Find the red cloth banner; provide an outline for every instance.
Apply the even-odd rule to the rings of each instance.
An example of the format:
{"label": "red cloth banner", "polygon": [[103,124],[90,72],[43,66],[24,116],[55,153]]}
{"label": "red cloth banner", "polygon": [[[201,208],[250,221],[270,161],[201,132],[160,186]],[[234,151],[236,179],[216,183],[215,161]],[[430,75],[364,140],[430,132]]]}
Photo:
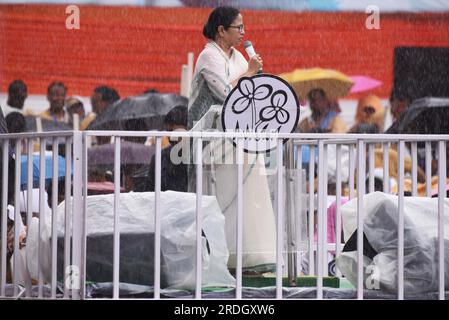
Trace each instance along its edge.
{"label": "red cloth banner", "polygon": [[[197,56],[206,42],[202,34],[202,28],[211,9],[190,8],[112,7],[80,5],[80,29],[66,29],[66,5],[0,5],[0,91],[6,91],[8,83],[19,77],[26,82],[31,94],[45,94],[49,83],[56,80],[65,82],[69,90],[69,94],[90,95],[96,85],[105,84],[115,87],[122,97],[137,94],[154,87],[161,92],[179,92],[180,87],[181,65],[187,63],[187,52],[193,52]],[[251,40],[257,52],[262,55],[264,62],[264,71],[277,75],[298,68],[322,67],[336,69],[348,75],[366,75],[384,82],[382,86],[373,91],[385,98],[389,95],[393,78],[393,49],[397,46],[449,46],[449,13],[434,14],[422,13],[380,14],[380,30],[369,30],[364,26],[368,15],[363,13],[336,13],[242,10],[245,26],[246,38]]]}

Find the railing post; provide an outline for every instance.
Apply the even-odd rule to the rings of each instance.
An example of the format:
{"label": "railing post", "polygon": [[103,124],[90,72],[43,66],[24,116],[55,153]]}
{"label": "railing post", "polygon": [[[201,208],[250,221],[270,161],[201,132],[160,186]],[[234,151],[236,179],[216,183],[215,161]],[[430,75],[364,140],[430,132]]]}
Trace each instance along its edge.
{"label": "railing post", "polygon": [[294,199],[295,199],[294,188],[294,178],[293,174],[294,164],[293,141],[292,139],[289,139],[285,146],[284,152],[286,161],[286,176],[287,208],[286,212],[287,214],[286,218],[287,220],[287,245],[288,275],[288,282],[290,286],[296,286],[297,271],[296,234],[296,226]]}
{"label": "railing post", "polygon": [[283,278],[282,261],[283,246],[284,244],[283,239],[284,225],[283,221],[284,203],[284,199],[283,186],[284,188],[283,175],[284,170],[283,163],[283,146],[282,139],[277,138],[277,163],[278,167],[277,178],[277,211],[276,215],[277,219],[276,246],[276,299],[282,299],[282,288],[283,284],[282,282]]}
{"label": "railing post", "polygon": [[318,188],[317,192],[318,196],[317,201],[317,254],[316,252],[317,260],[317,299],[323,299],[323,256],[324,256],[323,251],[325,250],[324,243],[324,231],[323,226],[325,211],[326,210],[323,206],[325,205],[324,200],[325,194],[324,187],[324,162],[328,159],[325,159],[324,140],[320,139],[318,142]]}
{"label": "railing post", "polygon": [[203,182],[202,154],[203,150],[203,138],[198,138],[196,148],[197,153],[196,154],[196,215],[196,278],[195,295],[195,299],[201,299],[202,295],[202,229],[202,196],[203,192],[202,188]]}
{"label": "railing post", "polygon": [[[77,277],[72,274],[70,279],[66,279],[66,281],[70,280],[70,286],[72,290],[72,299],[81,299],[80,291],[84,283],[84,261],[83,252],[84,222],[85,212],[84,212],[82,188],[74,187],[73,190],[73,216],[73,228],[72,232],[73,236],[72,267],[72,273],[76,273]],[[83,181],[84,174],[83,170],[87,170],[87,164],[83,164],[83,136],[81,132],[74,132],[73,141],[73,186],[83,186],[86,188],[87,181]]]}
{"label": "railing post", "polygon": [[447,195],[446,186],[447,172],[446,174],[447,166],[447,159],[446,142],[442,140],[443,141],[438,141],[438,225],[438,272],[438,296],[439,300],[445,300],[445,237],[445,232],[444,227],[445,222],[444,211],[444,201]]}
{"label": "railing post", "polygon": [[113,213],[114,217],[113,238],[113,299],[119,299],[119,289],[120,281],[119,277],[120,265],[120,198],[120,171],[121,163],[120,165],[121,151],[121,136],[115,136],[114,143],[115,143],[114,160],[114,200]]}
{"label": "railing post", "polygon": [[154,187],[155,197],[155,205],[154,209],[155,215],[154,250],[154,292],[154,299],[160,299],[161,283],[160,279],[161,275],[161,214],[161,204],[160,200],[161,190],[161,153],[162,141],[161,137],[156,137],[155,164],[155,183]]}
{"label": "railing post", "polygon": [[7,255],[7,219],[8,211],[7,213],[8,199],[8,168],[9,140],[3,140],[2,147],[2,177],[3,181],[0,181],[1,185],[2,199],[0,217],[1,215],[1,223],[0,230],[2,231],[0,237],[0,297],[5,297],[6,293],[6,277]]}
{"label": "railing post", "polygon": [[357,140],[357,209],[357,299],[363,300],[364,279],[363,250],[363,232],[365,211],[364,202],[365,191],[365,187],[366,167],[365,169],[366,159],[365,144],[364,140],[359,139],[361,140]]}

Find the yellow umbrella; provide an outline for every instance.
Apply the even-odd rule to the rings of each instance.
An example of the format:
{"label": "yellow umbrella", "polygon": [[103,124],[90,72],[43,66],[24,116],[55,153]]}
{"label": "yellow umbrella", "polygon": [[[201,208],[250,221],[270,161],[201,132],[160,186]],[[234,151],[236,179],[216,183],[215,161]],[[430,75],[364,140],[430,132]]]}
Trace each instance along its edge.
{"label": "yellow umbrella", "polygon": [[331,69],[311,68],[309,69],[296,69],[291,72],[280,74],[279,76],[288,82],[293,88],[298,95],[300,99],[306,98],[308,93],[313,89],[320,88],[324,90],[329,98],[343,97],[347,95],[354,83],[348,76],[338,71]]}

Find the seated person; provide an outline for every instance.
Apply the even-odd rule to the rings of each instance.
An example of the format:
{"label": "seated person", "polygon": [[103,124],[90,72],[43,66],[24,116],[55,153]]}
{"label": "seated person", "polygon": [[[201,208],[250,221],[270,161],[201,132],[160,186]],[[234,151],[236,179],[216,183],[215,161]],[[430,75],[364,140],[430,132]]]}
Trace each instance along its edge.
{"label": "seated person", "polygon": [[[122,163],[122,173],[123,171],[125,182],[124,180],[125,191],[135,190],[133,175],[141,169],[144,165],[141,163]],[[136,119],[131,119],[127,120],[124,124],[124,130],[129,131],[148,131],[148,127],[143,119],[138,118]],[[145,148],[147,147],[150,148],[149,146],[144,146],[144,145],[148,137],[136,137],[130,136],[128,137],[123,137],[122,140],[123,142],[121,146],[124,152],[125,144],[128,147],[135,146],[136,148],[141,146]]]}
{"label": "seated person", "polygon": [[66,113],[64,109],[65,99],[66,101],[67,88],[64,83],[60,82],[53,82],[48,86],[47,93],[47,98],[50,104],[49,108],[38,115],[44,119],[52,120],[56,122],[67,122],[67,117]]}
{"label": "seated person", "polygon": [[78,114],[78,123],[76,124],[76,128],[78,129],[85,116],[85,111],[83,103],[79,98],[75,97],[71,97],[67,99],[66,104],[66,109],[68,113],[69,117],[69,123],[74,124],[74,114]]}
{"label": "seated person", "polygon": [[398,92],[394,90],[392,90],[392,91],[389,98],[391,114],[394,122],[398,120],[400,116],[404,113],[411,103],[413,101],[407,93]]}
{"label": "seated person", "polygon": [[[399,175],[398,158],[398,152],[393,146],[389,148],[389,170],[388,175],[390,179],[390,191],[394,194],[397,190],[397,180]],[[374,149],[374,165],[375,171],[374,173],[375,179],[383,179],[383,147],[377,144]],[[376,124],[360,123],[352,128],[353,132],[351,133],[359,133],[374,134],[379,133],[379,129]],[[406,186],[411,186],[411,180],[406,176],[412,174],[412,161],[411,157],[406,155],[404,158],[404,170],[405,178],[404,182],[407,190],[412,190]],[[425,181],[425,172],[419,167],[417,167],[417,172],[418,182],[422,182]],[[366,152],[367,163],[366,164],[366,168],[368,168],[368,152]],[[377,189],[382,185],[378,184],[378,188],[374,188],[380,191],[383,190],[383,185],[381,190]],[[370,173],[367,169],[367,175]]]}
{"label": "seated person", "polygon": [[349,133],[355,133],[359,124],[374,124],[379,128],[379,132],[383,132],[384,126],[384,108],[381,103],[381,100],[377,96],[373,95],[368,95],[361,98],[358,103],[357,108],[354,126],[350,129]]}
{"label": "seated person", "polygon": [[88,130],[88,127],[93,120],[95,120],[96,116],[104,111],[112,104],[120,99],[120,95],[118,93],[114,88],[103,85],[95,88],[92,94],[91,98],[92,112],[88,114],[80,124],[80,130]]}
{"label": "seated person", "polygon": [[28,109],[24,111],[24,103],[28,96],[27,86],[22,80],[18,79],[13,81],[9,84],[8,91],[8,96],[7,100],[6,105],[2,106],[2,109],[5,117],[12,112],[17,112],[21,113],[25,115],[32,115],[33,113]]}
{"label": "seated person", "polygon": [[[9,134],[10,133],[21,133],[26,131],[26,122],[25,118],[23,114],[18,112],[10,112],[5,118]],[[27,151],[26,140],[22,140],[21,149],[22,153],[26,153]],[[10,148],[15,148],[15,142],[11,140],[10,144]]]}
{"label": "seated person", "polygon": [[311,90],[308,94],[308,98],[312,115],[300,122],[298,126],[300,131],[305,133],[318,132],[325,133],[323,132],[336,133],[347,133],[347,126],[338,114],[341,112],[337,102],[328,98],[324,90],[320,88],[316,88]]}
{"label": "seated person", "polygon": [[[162,150],[161,155],[161,191],[169,190],[187,192],[187,165],[183,163],[175,164],[172,160],[171,155],[173,148],[181,139],[173,138],[170,141],[170,145]],[[164,121],[167,131],[173,131],[180,130],[185,131],[187,126],[187,106],[177,106],[172,109],[165,117]],[[136,183],[134,191],[154,191],[155,185],[155,155],[153,155],[150,165],[142,170],[141,175],[144,173],[145,179],[140,183]]]}

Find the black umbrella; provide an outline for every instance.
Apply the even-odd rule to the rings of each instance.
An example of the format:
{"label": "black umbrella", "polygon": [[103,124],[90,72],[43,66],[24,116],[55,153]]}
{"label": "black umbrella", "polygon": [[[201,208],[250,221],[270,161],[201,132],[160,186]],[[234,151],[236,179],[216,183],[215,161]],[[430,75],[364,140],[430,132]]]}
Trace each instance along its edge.
{"label": "black umbrella", "polygon": [[[50,131],[62,131],[73,130],[73,128],[71,124],[60,122],[56,122],[52,120],[41,118],[42,128],[43,132]],[[26,132],[35,132],[37,131],[37,127],[36,122],[37,118],[34,116],[25,116],[26,126]]]}
{"label": "black umbrella", "polygon": [[143,95],[129,97],[123,100],[118,101],[111,105],[97,116],[93,122],[88,126],[87,130],[125,130],[124,123],[129,120],[139,119],[144,122],[149,130],[164,130],[164,116],[174,107],[181,105],[187,106],[188,99],[179,95],[175,94],[148,93]]}
{"label": "black umbrella", "polygon": [[449,98],[442,98],[429,97],[423,98],[414,101],[399,118],[385,133],[400,134],[449,134]]}

